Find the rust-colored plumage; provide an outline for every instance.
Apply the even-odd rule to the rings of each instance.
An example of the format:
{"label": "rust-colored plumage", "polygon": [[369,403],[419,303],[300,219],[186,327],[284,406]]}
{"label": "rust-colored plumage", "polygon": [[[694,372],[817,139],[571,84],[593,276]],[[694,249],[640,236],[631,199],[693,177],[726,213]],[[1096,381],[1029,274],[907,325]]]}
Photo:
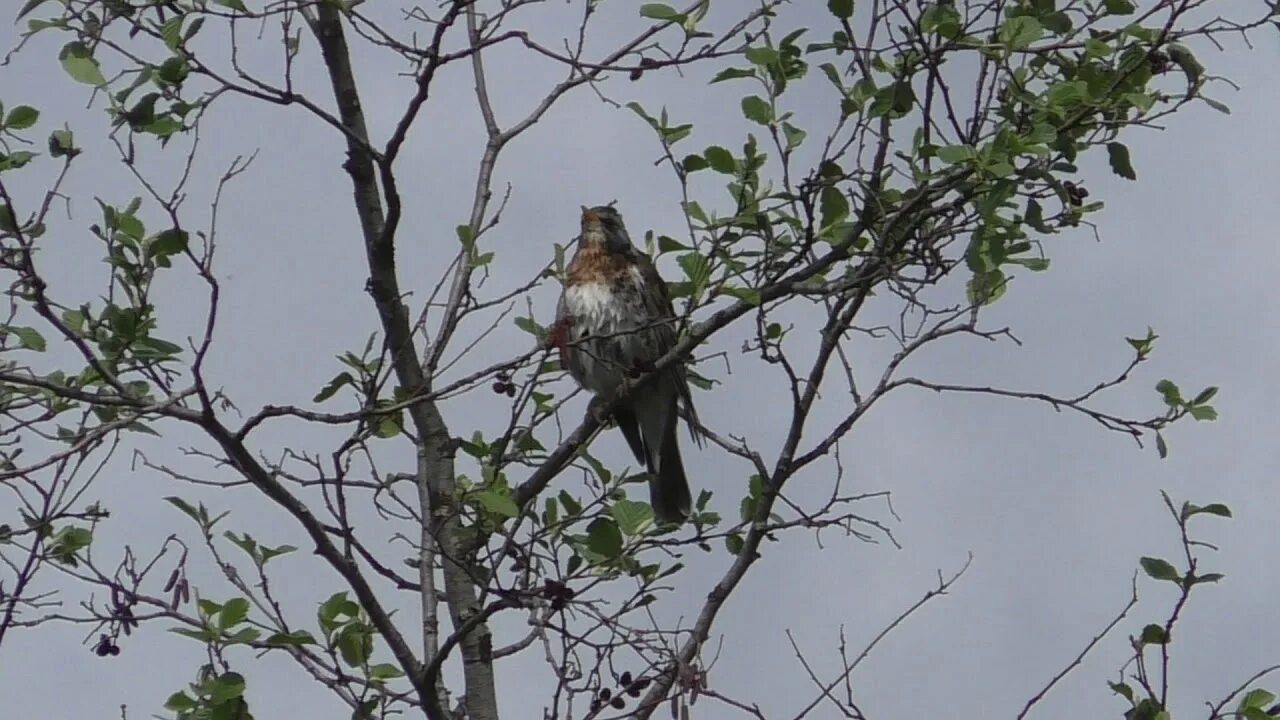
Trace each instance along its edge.
{"label": "rust-colored plumage", "polygon": [[[592,403],[609,402],[627,379],[641,375],[676,344],[675,317],[667,288],[647,255],[632,246],[620,216],[611,206],[583,208],[582,231],[575,254],[570,263],[553,333],[564,366],[579,383],[596,396]],[[644,463],[650,474],[650,500],[659,522],[682,522],[691,511],[692,499],[680,454],[676,432],[678,403],[682,401],[691,420],[695,417],[683,366],[677,362],[625,397],[615,406],[613,417],[637,459]]]}

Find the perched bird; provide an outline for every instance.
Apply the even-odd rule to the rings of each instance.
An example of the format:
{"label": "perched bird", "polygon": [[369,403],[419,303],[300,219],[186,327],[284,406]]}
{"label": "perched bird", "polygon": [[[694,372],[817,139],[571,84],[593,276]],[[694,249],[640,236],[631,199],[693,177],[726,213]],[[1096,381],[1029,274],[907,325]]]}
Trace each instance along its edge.
{"label": "perched bird", "polygon": [[[616,397],[625,380],[643,375],[676,344],[675,317],[667,287],[647,255],[632,245],[621,216],[612,206],[583,207],[577,249],[570,263],[558,308],[554,334],[563,365],[581,386],[594,394],[590,407],[599,420],[599,410]],[[644,384],[625,393],[611,415],[638,460],[644,463],[650,475],[650,501],[659,523],[681,523],[691,513],[691,496],[677,441],[677,402],[684,403],[694,441],[702,444],[683,364],[675,363]]]}

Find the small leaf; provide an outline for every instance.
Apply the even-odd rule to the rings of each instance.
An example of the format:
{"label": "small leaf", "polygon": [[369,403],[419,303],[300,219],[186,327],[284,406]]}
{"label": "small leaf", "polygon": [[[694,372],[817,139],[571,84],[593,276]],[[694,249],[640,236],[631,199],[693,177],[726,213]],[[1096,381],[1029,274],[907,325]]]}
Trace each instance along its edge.
{"label": "small leaf", "polygon": [[1162,559],[1149,557],[1142,557],[1140,561],[1141,566],[1148,576],[1158,580],[1163,580],[1176,582],[1180,579],[1180,575],[1174,566]]}
{"label": "small leaf", "polygon": [[735,532],[725,536],[725,543],[727,551],[731,554],[736,556],[741,553],[745,543],[743,538],[740,534]]}
{"label": "small leaf", "polygon": [[241,12],[248,12],[248,11],[242,0],[214,0],[216,4]]}
{"label": "small leaf", "polygon": [[278,647],[291,646],[312,645],[316,644],[315,638],[308,631],[302,630],[296,630],[289,633],[276,633],[268,637],[265,642],[267,645]]}
{"label": "small leaf", "polygon": [[801,145],[807,135],[806,131],[796,127],[787,122],[783,122],[782,125],[784,136],[786,140],[786,149],[791,150]]}
{"label": "small leaf", "polygon": [[23,17],[31,12],[40,5],[48,0],[28,0],[19,11],[16,17],[19,21]]}
{"label": "small leaf", "polygon": [[1231,111],[1228,106],[1218,101],[1203,95],[1199,95],[1201,100],[1215,110],[1223,114],[1230,115]]}
{"label": "small leaf", "polygon": [[178,692],[171,695],[164,703],[164,708],[168,710],[179,712],[192,710],[197,707],[197,702],[193,699],[182,692]]}
{"label": "small leaf", "polygon": [[725,174],[734,174],[736,171],[736,163],[731,152],[725,148],[720,146],[710,146],[704,151],[703,156],[709,164],[711,168],[717,172]]}
{"label": "small leaf", "polygon": [[1165,439],[1161,433],[1157,432],[1156,435],[1156,445],[1158,454],[1161,459],[1167,458],[1168,454],[1168,448]]}
{"label": "small leaf", "polygon": [[615,520],[624,535],[633,536],[642,532],[653,524],[654,517],[652,508],[646,503],[628,500],[619,500],[610,507],[610,513]]}
{"label": "small leaf", "polygon": [[850,211],[849,203],[843,192],[836,185],[829,185],[823,188],[820,197],[821,224],[823,229],[833,227],[847,218]]}
{"label": "small leaf", "polygon": [[1218,391],[1217,386],[1210,386],[1201,391],[1190,403],[1192,405],[1201,405],[1207,403],[1215,397]]}
{"label": "small leaf", "polygon": [[967,145],[951,145],[939,148],[936,154],[939,159],[948,164],[954,164],[974,159],[976,154],[973,148]]}
{"label": "small leaf", "polygon": [[1132,688],[1128,685],[1124,683],[1110,682],[1107,684],[1115,693],[1123,696],[1132,702],[1134,699],[1134,694]]}
{"label": "small leaf", "polygon": [[17,337],[20,347],[38,352],[44,352],[46,349],[46,340],[33,328],[21,326],[0,326],[0,335],[6,335],[11,334]]}
{"label": "small leaf", "polygon": [[1143,643],[1160,645],[1167,644],[1169,640],[1168,634],[1166,633],[1165,628],[1157,624],[1148,624],[1143,629],[1140,638]]}
{"label": "small leaf", "polygon": [[219,629],[225,630],[230,628],[246,619],[250,606],[248,600],[244,598],[237,597],[230,600],[223,605],[218,615],[218,625]]}
{"label": "small leaf", "polygon": [[73,41],[64,46],[60,52],[59,59],[64,70],[75,80],[82,83],[98,86],[105,84],[106,80],[102,73],[98,63],[87,46],[78,41]]}
{"label": "small leaf", "polygon": [[36,108],[26,105],[19,105],[10,110],[4,120],[5,128],[11,130],[19,130],[29,128],[35,124],[39,117],[39,112]]}
{"label": "small leaf", "polygon": [[1188,408],[1189,413],[1196,421],[1215,421],[1218,417],[1218,413],[1214,407],[1207,405],[1196,405]]}
{"label": "small leaf", "polygon": [[734,79],[751,78],[755,77],[755,73],[752,69],[730,67],[723,70],[716,74],[710,82],[712,84]]}
{"label": "small leaf", "polygon": [[230,671],[218,677],[211,688],[210,699],[220,704],[243,696],[245,688],[245,680],[238,672]]}
{"label": "small leaf", "polygon": [[684,16],[675,9],[669,5],[658,3],[648,3],[641,6],[639,12],[642,17],[658,20],[679,21],[683,20]]}
{"label": "small leaf", "polygon": [[1001,27],[999,33],[999,41],[1012,50],[1020,50],[1028,47],[1043,36],[1044,29],[1039,21],[1034,17],[1023,15],[1008,18]]}
{"label": "small leaf", "polygon": [[843,19],[848,19],[853,15],[854,4],[853,0],[828,0],[827,6],[829,10],[836,18]]}
{"label": "small leaf", "polygon": [[338,392],[342,387],[350,385],[354,387],[355,381],[349,372],[343,371],[337,375],[326,384],[325,387],[314,396],[312,401],[316,403],[322,402],[330,398]]}
{"label": "small leaf", "polygon": [[690,173],[708,168],[709,164],[701,155],[691,154],[684,157],[681,162],[681,166],[685,172]]}
{"label": "small leaf", "polygon": [[1163,379],[1156,384],[1156,389],[1163,397],[1165,403],[1171,407],[1178,407],[1183,403],[1178,386],[1168,379]]}
{"label": "small leaf", "polygon": [[1196,507],[1193,511],[1188,513],[1188,516],[1201,513],[1210,514],[1221,517],[1232,518],[1232,513],[1227,505],[1220,503],[1214,503],[1201,507]]}
{"label": "small leaf", "polygon": [[82,151],[74,147],[73,135],[70,130],[63,129],[53,131],[50,135],[48,142],[48,146],[51,156],[55,158],[66,156],[73,157]]}
{"label": "small leaf", "polygon": [[623,537],[617,525],[611,518],[598,517],[588,525],[587,548],[592,552],[608,559],[616,558],[621,552],[623,547]]}
{"label": "small leaf", "polygon": [[379,680],[383,681],[404,676],[403,672],[398,666],[387,663],[374,664],[369,669],[369,678],[372,680]]}
{"label": "small leaf", "polygon": [[768,126],[773,120],[773,112],[771,107],[766,100],[758,96],[753,96],[744,97],[741,102],[742,112],[746,118],[758,124]]}
{"label": "small leaf", "polygon": [[1131,165],[1130,152],[1125,144],[1118,142],[1112,142],[1107,144],[1110,166],[1114,173],[1123,178],[1130,180],[1136,180],[1136,173]]}
{"label": "small leaf", "polygon": [[478,493],[477,499],[486,510],[498,515],[509,518],[516,517],[519,513],[519,509],[514,500],[508,492],[502,492],[496,489],[489,489]]}

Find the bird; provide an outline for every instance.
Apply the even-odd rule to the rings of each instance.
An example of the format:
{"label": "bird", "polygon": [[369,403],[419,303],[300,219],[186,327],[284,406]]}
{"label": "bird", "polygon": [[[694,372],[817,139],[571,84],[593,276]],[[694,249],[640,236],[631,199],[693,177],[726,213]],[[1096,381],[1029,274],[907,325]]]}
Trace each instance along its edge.
{"label": "bird", "polygon": [[616,399],[611,416],[638,461],[644,463],[649,475],[650,503],[659,524],[680,524],[691,515],[692,498],[677,439],[678,402],[684,406],[693,439],[701,447],[702,441],[684,366],[679,362],[670,365],[646,383],[627,390],[626,381],[644,374],[677,343],[676,320],[668,287],[647,255],[633,245],[619,212],[610,205],[581,208],[581,233],[567,269],[553,329],[562,364],[579,385],[593,394],[588,410],[603,424],[608,420],[599,411]]}

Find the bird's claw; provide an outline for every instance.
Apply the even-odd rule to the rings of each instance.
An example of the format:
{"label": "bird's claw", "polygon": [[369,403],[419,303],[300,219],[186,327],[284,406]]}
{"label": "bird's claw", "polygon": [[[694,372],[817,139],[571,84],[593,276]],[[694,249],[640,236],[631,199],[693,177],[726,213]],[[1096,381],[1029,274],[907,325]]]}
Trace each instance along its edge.
{"label": "bird's claw", "polygon": [[609,403],[608,399],[597,395],[591,398],[588,404],[588,413],[602,428],[610,428],[614,423],[612,414],[607,411],[607,407]]}

